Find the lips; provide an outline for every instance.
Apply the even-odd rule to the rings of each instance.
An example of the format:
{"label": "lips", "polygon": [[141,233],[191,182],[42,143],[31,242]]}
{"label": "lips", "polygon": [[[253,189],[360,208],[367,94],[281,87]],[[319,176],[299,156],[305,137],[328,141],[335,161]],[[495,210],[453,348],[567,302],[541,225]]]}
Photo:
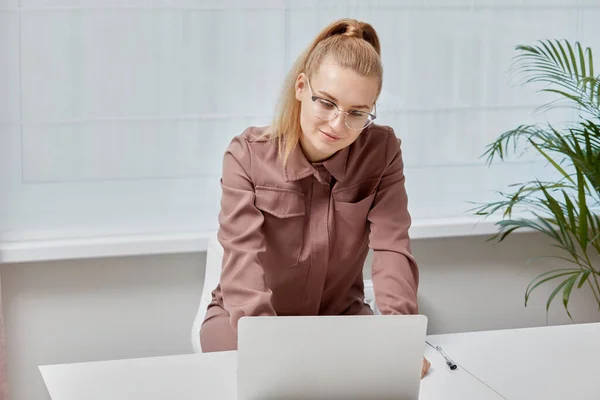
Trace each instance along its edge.
{"label": "lips", "polygon": [[339,140],[340,138],[336,136],[329,133],[328,133],[321,131],[319,131],[327,137],[331,139],[332,140]]}

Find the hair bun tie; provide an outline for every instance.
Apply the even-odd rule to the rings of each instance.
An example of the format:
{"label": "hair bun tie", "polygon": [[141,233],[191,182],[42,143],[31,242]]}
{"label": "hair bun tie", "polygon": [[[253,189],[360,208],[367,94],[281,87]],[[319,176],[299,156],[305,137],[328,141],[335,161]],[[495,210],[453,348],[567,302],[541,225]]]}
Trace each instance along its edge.
{"label": "hair bun tie", "polygon": [[342,35],[346,36],[359,38],[362,39],[363,37],[363,32],[362,28],[352,25],[347,25],[346,30]]}

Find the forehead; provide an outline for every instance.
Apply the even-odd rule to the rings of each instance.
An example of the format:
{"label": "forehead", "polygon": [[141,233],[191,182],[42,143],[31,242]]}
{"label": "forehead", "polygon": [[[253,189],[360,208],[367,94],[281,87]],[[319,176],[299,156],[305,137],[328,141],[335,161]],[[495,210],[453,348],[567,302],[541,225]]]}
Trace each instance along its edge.
{"label": "forehead", "polygon": [[322,95],[324,91],[329,95],[334,97],[341,106],[365,105],[372,106],[375,102],[377,96],[378,86],[378,79],[375,77],[368,77],[362,76],[350,69],[341,67],[336,63],[332,61],[324,60],[316,72],[310,78],[310,82],[313,90]]}

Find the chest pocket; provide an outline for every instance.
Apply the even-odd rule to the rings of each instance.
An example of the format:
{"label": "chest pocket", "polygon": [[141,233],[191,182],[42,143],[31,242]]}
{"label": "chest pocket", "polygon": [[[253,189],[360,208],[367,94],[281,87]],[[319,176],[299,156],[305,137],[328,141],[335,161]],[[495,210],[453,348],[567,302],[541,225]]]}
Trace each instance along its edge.
{"label": "chest pocket", "polygon": [[348,187],[343,187],[332,192],[335,222],[336,238],[337,248],[339,255],[346,257],[351,257],[357,252],[361,252],[363,245],[368,241],[368,228],[367,217],[376,195],[376,190],[379,180],[378,178],[372,178]]}
{"label": "chest pocket", "polygon": [[256,195],[255,206],[262,211],[264,218],[263,230],[266,240],[267,259],[272,261],[267,264],[285,267],[291,267],[298,264],[299,258],[303,243],[305,207],[304,194],[296,190],[260,186],[256,186],[255,191]]}

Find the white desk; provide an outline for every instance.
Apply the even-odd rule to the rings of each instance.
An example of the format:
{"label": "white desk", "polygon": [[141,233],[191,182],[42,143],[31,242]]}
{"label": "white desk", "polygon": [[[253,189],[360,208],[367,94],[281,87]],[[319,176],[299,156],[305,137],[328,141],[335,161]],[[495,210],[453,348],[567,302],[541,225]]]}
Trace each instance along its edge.
{"label": "white desk", "polygon": [[596,400],[600,399],[600,323],[559,326],[466,333],[458,334],[429,336],[428,341],[433,344],[442,346],[449,356],[462,367],[495,390],[507,399],[513,400],[528,399],[541,399]]}
{"label": "white desk", "polygon": [[[162,400],[166,399],[183,400],[217,399],[222,400],[236,400],[236,375],[237,353],[233,352],[198,354],[150,358],[42,366],[40,370],[52,400]],[[425,400],[496,400],[503,399],[463,369],[450,371],[438,353],[426,346],[426,356],[433,364],[429,373],[421,382],[420,399]]]}
{"label": "white desk", "polygon": [[[600,400],[600,323],[428,336],[427,340],[434,345],[441,345],[459,366],[458,370],[450,371],[439,353],[426,346],[426,356],[432,363],[432,369],[421,382],[420,399],[498,400],[543,399]],[[53,400],[161,400],[167,398],[177,400],[212,398],[236,400],[236,352],[228,352],[73,364],[42,366],[40,370]]]}

